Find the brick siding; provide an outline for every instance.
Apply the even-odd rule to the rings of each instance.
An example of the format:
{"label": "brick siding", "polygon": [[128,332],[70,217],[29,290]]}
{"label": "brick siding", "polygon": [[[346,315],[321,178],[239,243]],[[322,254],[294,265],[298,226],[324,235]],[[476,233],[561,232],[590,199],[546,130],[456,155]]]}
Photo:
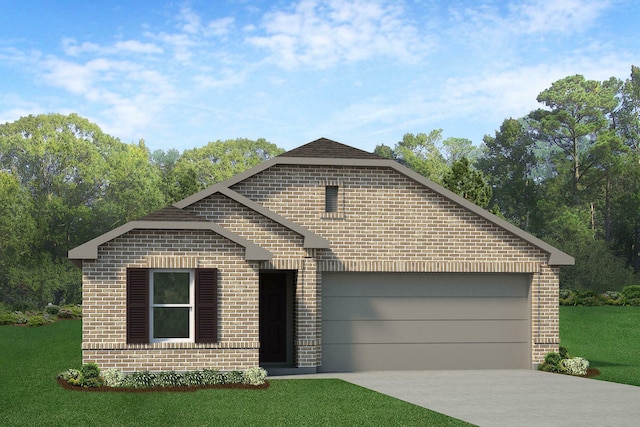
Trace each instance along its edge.
{"label": "brick siding", "polygon": [[[250,263],[244,260],[244,248],[210,231],[131,231],[101,246],[97,261],[85,261],[83,271],[85,318],[83,328],[83,360],[98,362],[103,368],[116,367],[126,370],[149,369],[243,369],[258,365],[258,274],[260,269],[297,270],[294,331],[295,365],[299,367],[317,367],[321,360],[321,280],[323,271],[331,271],[529,273],[531,278],[531,332],[532,364],[540,363],[546,353],[558,348],[558,268],[548,266],[547,253],[419,184],[390,168],[331,166],[276,165],[232,186],[233,190],[330,241],[331,249],[304,249],[302,236],[218,193],[184,209],[202,218],[214,222],[272,252],[271,261]],[[206,346],[197,344],[127,345],[125,323],[126,267],[158,268],[175,265],[187,268],[210,267],[219,269],[219,343]],[[325,185],[339,185],[338,213],[324,213]]]}

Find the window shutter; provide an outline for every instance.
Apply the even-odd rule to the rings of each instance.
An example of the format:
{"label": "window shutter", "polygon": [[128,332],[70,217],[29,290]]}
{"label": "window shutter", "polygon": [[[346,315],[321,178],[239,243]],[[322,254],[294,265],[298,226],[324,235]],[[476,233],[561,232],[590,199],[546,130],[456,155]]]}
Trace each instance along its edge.
{"label": "window shutter", "polygon": [[148,269],[132,268],[127,270],[127,343],[133,344],[136,343],[149,343],[149,274]]}
{"label": "window shutter", "polygon": [[199,343],[210,343],[217,342],[217,269],[208,269],[196,269],[195,283],[196,301],[195,322],[196,320],[196,334],[195,341]]}

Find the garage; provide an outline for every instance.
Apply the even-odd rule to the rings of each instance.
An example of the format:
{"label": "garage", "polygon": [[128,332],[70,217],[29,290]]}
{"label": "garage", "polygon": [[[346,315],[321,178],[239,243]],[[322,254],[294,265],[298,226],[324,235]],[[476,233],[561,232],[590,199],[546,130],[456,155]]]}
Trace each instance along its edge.
{"label": "garage", "polygon": [[322,365],[319,370],[325,372],[387,370],[450,369],[531,369],[530,325],[530,274],[428,273],[322,273]]}

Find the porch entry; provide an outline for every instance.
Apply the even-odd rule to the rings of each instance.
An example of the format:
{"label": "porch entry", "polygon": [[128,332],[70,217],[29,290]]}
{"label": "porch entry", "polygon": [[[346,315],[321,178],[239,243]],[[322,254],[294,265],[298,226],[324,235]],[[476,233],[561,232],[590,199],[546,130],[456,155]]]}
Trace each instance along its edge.
{"label": "porch entry", "polygon": [[264,270],[259,272],[259,337],[260,343],[259,360],[261,366],[272,367],[294,367],[294,297],[296,277],[296,270]]}

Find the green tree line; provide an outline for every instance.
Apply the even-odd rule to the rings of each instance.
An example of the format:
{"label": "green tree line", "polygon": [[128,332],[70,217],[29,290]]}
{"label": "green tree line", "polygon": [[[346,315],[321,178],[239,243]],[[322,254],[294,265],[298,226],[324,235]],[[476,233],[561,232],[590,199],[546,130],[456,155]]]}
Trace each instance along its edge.
{"label": "green tree line", "polygon": [[[374,153],[399,162],[576,257],[576,265],[561,269],[561,287],[572,289],[617,290],[636,281],[640,266],[640,69],[632,65],[630,77],[624,81],[614,78],[601,82],[574,75],[558,80],[536,97],[541,107],[523,117],[505,119],[494,135],[486,135],[478,146],[466,138],[444,138],[441,130],[406,135],[393,145],[379,144]],[[68,250],[115,227],[181,199],[283,152],[281,148],[263,139],[218,140],[180,153],[177,149],[150,151],[143,141],[127,144],[101,131],[97,125],[77,115],[49,114],[25,117],[0,126],[0,295],[2,304],[14,309],[28,309],[59,302],[74,303],[81,300],[81,273],[65,258]]]}

